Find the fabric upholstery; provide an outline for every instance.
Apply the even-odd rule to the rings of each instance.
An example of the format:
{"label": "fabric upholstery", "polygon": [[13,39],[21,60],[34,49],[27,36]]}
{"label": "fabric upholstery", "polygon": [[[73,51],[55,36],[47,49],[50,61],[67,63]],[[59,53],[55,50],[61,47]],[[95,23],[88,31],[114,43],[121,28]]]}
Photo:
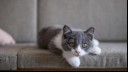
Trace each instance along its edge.
{"label": "fabric upholstery", "polygon": [[4,46],[0,46],[0,70],[16,70],[17,68],[17,61],[18,63],[17,59],[18,61],[17,57],[18,53],[22,50],[28,47],[29,46],[35,45],[31,43],[22,43],[20,44],[12,45]]}
{"label": "fabric upholstery", "polygon": [[41,68],[45,67],[43,68],[48,67],[49,68],[50,67],[57,68],[66,67],[64,68],[69,67],[67,63],[65,61],[61,56],[57,56],[54,54],[46,50],[43,50],[36,47],[29,47],[21,51],[18,55],[18,67],[19,69],[30,68],[35,68],[33,69],[37,68]]}
{"label": "fabric upholstery", "polygon": [[84,30],[91,26],[94,26],[96,29],[95,35],[99,40],[110,41],[114,41],[127,40],[127,0],[40,0],[38,1],[39,5],[39,15],[38,13],[39,21],[39,29],[38,27],[39,31],[42,27],[44,27],[57,24],[62,25],[66,24],[75,28],[79,28]]}
{"label": "fabric upholstery", "polygon": [[16,70],[17,68],[17,53],[24,47],[20,46],[4,46],[0,47],[0,70]]}
{"label": "fabric upholstery", "polygon": [[[126,68],[127,66],[127,44],[125,43],[101,43],[100,46],[101,44],[102,51],[101,55],[97,56],[93,55],[87,55],[83,57],[79,58],[81,59],[81,63],[80,68]],[[18,53],[18,68],[21,69],[28,68],[28,69],[32,68],[36,69],[34,68],[71,68],[67,62],[66,63],[65,59],[60,56],[54,54],[46,50],[40,49],[35,46],[31,47],[29,47],[23,50]]]}
{"label": "fabric upholstery", "polygon": [[37,11],[35,10],[37,10],[36,8],[37,4],[36,6],[37,3],[36,0],[0,0],[0,28],[4,29],[6,31],[12,35],[17,42],[32,42],[36,41],[36,31],[37,27],[36,20],[36,15]]}
{"label": "fabric upholstery", "polygon": [[0,27],[0,46],[7,45],[11,45],[15,44],[15,41],[12,36],[2,29]]}
{"label": "fabric upholstery", "polygon": [[93,55],[86,56],[80,59],[83,61],[86,61],[81,64],[82,67],[97,68],[101,68],[99,67],[106,68],[120,68],[124,67],[127,68],[127,43],[114,43],[111,42],[107,43],[101,43],[100,46],[102,50],[102,53],[98,56],[93,56],[95,55],[91,56]]}

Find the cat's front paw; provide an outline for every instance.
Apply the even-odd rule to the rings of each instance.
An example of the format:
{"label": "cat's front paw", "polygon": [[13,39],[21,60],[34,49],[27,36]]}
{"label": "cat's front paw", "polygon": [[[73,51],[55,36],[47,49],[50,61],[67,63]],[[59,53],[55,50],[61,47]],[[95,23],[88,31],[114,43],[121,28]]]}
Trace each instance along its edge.
{"label": "cat's front paw", "polygon": [[80,66],[80,61],[79,57],[72,57],[70,58],[66,58],[67,62],[73,67],[75,67],[75,68]]}
{"label": "cat's front paw", "polygon": [[92,54],[99,55],[101,52],[101,48],[97,47],[93,48],[90,50],[91,55]]}

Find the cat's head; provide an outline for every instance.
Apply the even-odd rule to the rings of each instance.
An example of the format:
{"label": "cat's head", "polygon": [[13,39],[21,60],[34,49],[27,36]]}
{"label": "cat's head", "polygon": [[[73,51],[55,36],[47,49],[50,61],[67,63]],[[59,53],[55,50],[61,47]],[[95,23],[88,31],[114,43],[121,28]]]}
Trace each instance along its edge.
{"label": "cat's head", "polygon": [[63,38],[62,45],[65,51],[70,51],[73,55],[78,56],[82,56],[88,53],[89,48],[92,46],[92,43],[94,31],[95,30],[94,27],[91,27],[89,28],[85,31],[76,31],[75,29],[75,31],[70,28],[69,26],[65,25],[64,24],[63,31]]}

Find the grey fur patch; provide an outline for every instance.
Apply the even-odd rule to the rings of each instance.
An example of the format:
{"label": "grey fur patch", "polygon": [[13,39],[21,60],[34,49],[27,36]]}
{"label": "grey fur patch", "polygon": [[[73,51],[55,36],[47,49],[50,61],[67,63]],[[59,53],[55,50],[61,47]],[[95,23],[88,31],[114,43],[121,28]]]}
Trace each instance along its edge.
{"label": "grey fur patch", "polygon": [[48,46],[48,48],[49,50],[57,55],[62,55],[63,52],[58,48],[56,46],[53,41],[51,41]]}
{"label": "grey fur patch", "polygon": [[48,47],[48,45],[52,38],[56,36],[61,30],[60,28],[56,28],[52,26],[44,28],[38,33],[38,37],[37,42],[39,43],[37,43],[40,48],[47,49]]}

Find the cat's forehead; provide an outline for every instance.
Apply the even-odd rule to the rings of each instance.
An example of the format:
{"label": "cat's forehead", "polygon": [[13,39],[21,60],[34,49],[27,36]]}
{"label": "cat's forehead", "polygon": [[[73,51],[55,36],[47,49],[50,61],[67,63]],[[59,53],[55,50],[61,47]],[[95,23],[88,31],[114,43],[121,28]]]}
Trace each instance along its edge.
{"label": "cat's forehead", "polygon": [[73,39],[81,39],[79,38],[83,39],[87,38],[87,35],[82,31],[73,31],[70,37]]}

